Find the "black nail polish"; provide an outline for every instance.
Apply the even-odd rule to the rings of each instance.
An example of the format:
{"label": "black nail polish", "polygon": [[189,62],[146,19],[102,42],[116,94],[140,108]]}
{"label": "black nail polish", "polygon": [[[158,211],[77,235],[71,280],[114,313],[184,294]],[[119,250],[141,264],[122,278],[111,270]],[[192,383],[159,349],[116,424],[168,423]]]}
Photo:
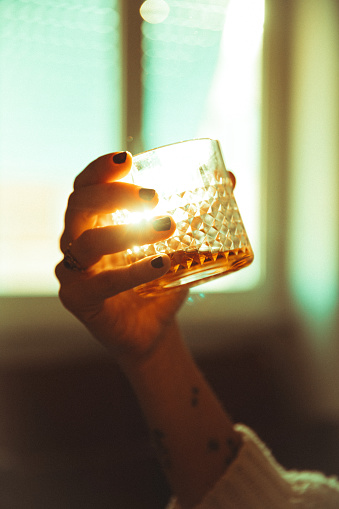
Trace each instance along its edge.
{"label": "black nail polish", "polygon": [[139,191],[139,197],[144,200],[147,201],[151,201],[155,195],[155,190],[153,189],[141,188]]}
{"label": "black nail polish", "polygon": [[169,217],[162,217],[164,218],[160,218],[153,221],[153,228],[157,231],[165,231],[170,230],[171,226],[171,218]]}
{"label": "black nail polish", "polygon": [[163,267],[164,265],[163,260],[161,256],[159,256],[151,261],[151,264],[153,267],[158,269]]}
{"label": "black nail polish", "polygon": [[113,159],[114,163],[119,164],[121,164],[125,162],[127,157],[127,152],[119,152],[113,156]]}

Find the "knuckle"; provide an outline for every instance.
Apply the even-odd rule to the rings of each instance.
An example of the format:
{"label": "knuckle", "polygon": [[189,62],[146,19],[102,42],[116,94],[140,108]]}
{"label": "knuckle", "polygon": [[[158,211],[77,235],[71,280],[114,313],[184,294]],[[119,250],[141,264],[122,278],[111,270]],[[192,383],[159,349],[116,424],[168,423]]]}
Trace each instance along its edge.
{"label": "knuckle", "polygon": [[62,261],[58,263],[55,268],[55,274],[60,283],[61,283],[62,275],[64,267],[63,265],[63,261]]}
{"label": "knuckle", "polygon": [[60,300],[63,305],[67,308],[67,300],[64,288],[62,286],[59,288],[58,295]]}
{"label": "knuckle", "polygon": [[74,206],[76,199],[76,194],[74,190],[69,196],[68,199],[68,208],[74,208]]}
{"label": "knuckle", "polygon": [[76,311],[78,302],[78,299],[68,291],[68,289],[61,285],[58,294],[59,299],[65,309],[76,315]]}
{"label": "knuckle", "polygon": [[80,184],[81,178],[82,173],[81,173],[77,175],[75,179],[73,184],[73,188],[74,190],[78,188]]}
{"label": "knuckle", "polygon": [[64,231],[60,238],[60,249],[62,252],[63,253],[65,252],[69,243],[68,238],[67,240],[66,235]]}

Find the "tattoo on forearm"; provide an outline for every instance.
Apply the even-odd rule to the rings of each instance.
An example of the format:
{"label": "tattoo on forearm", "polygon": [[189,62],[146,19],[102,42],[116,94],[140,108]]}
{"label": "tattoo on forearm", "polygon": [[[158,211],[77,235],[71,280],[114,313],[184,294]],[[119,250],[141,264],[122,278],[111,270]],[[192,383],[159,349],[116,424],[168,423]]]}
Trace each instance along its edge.
{"label": "tattoo on forearm", "polygon": [[[226,449],[225,466],[228,467],[232,463],[236,456],[238,451],[239,446],[236,440],[232,437],[227,437],[225,443]],[[217,438],[213,437],[208,440],[207,445],[207,451],[210,453],[216,453],[222,449],[222,443]]]}
{"label": "tattoo on forearm", "polygon": [[234,457],[233,456],[229,456],[227,455],[225,459],[225,465],[226,467],[230,466],[233,461]]}
{"label": "tattoo on forearm", "polygon": [[214,452],[219,451],[220,447],[220,443],[218,439],[214,438],[210,438],[207,444],[207,448],[209,452]]}
{"label": "tattoo on forearm", "polygon": [[194,386],[192,389],[191,394],[191,406],[194,407],[198,406],[199,402],[199,396],[200,390],[198,387]]}
{"label": "tattoo on forearm", "polygon": [[164,432],[159,429],[153,429],[151,436],[151,442],[164,469],[170,469],[171,465],[170,457],[169,452],[164,442],[166,437]]}

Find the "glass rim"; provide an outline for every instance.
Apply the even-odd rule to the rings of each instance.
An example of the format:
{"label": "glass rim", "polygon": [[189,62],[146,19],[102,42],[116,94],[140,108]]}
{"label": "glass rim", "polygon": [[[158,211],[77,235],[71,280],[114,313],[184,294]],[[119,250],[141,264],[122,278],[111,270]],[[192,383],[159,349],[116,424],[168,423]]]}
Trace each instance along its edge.
{"label": "glass rim", "polygon": [[220,152],[221,150],[220,143],[218,139],[209,138],[205,137],[207,138],[194,138],[171,143],[150,149],[146,150],[147,151],[140,152],[132,156],[133,159],[139,156],[152,152],[166,148],[183,144],[188,143],[200,141],[207,141],[216,143],[218,145]]}

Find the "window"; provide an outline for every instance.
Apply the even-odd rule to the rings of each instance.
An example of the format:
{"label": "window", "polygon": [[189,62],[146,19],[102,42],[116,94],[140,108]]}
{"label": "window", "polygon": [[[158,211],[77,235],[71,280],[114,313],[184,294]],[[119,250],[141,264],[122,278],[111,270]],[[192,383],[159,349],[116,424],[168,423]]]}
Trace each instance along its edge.
{"label": "window", "polygon": [[[74,177],[87,163],[101,154],[122,148],[142,150],[184,139],[199,137],[215,137],[221,140],[227,166],[237,175],[236,197],[256,255],[256,262],[250,268],[202,287],[204,292],[249,289],[257,284],[262,274],[260,231],[260,155],[261,51],[264,8],[264,0],[168,0],[169,14],[162,24],[151,24],[142,21],[134,2],[128,2],[141,29],[140,48],[133,47],[134,38],[129,41],[127,67],[133,65],[132,51],[140,56],[142,71],[140,79],[141,101],[137,93],[138,88],[129,83],[125,97],[125,84],[131,70],[125,70],[122,59],[128,27],[125,4],[115,0],[57,3],[51,2],[3,0],[0,4],[1,45],[0,50],[0,110],[0,291],[2,295],[55,295],[58,287],[52,270],[60,258],[57,240],[62,230],[62,216]],[[139,115],[140,131],[133,129],[125,131],[125,111],[136,101],[140,103],[131,114]]]}
{"label": "window", "polygon": [[75,175],[91,160],[122,145],[121,60],[121,42],[119,4],[117,0],[96,0],[79,3],[74,0],[63,2],[28,0],[23,1],[3,0],[0,4],[0,241],[0,293],[4,295],[41,295],[56,294],[58,286],[52,269],[60,258],[57,240],[62,230],[63,214]]}
{"label": "window", "polygon": [[198,0],[169,0],[169,16],[160,24],[142,23],[142,65],[143,101],[141,138],[143,148],[148,149],[184,139],[207,137],[219,139],[223,150],[226,166],[233,170],[237,177],[236,198],[255,253],[255,263],[244,271],[197,288],[194,292],[210,292],[247,290],[257,285],[262,274],[260,231],[260,205],[261,81],[261,64],[264,12],[264,0]]}

